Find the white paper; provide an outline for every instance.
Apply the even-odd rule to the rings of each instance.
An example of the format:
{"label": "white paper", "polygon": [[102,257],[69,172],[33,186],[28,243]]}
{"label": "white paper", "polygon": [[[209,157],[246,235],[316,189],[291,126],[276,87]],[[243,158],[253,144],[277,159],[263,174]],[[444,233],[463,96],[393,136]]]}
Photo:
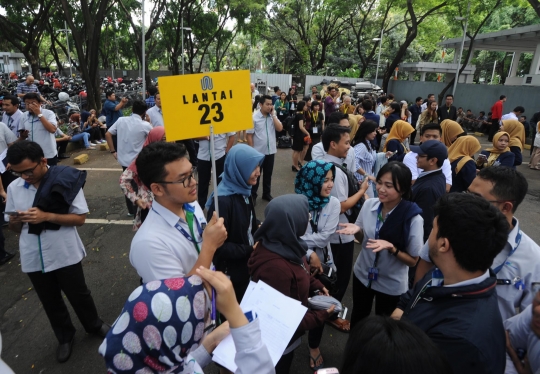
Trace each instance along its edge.
{"label": "white paper", "polygon": [[[256,312],[259,319],[261,331],[262,340],[266,345],[275,366],[278,362],[308,309],[302,305],[300,301],[287,297],[264,282],[260,281],[257,284],[251,282],[240,305],[243,311],[252,311]],[[238,369],[234,361],[236,353],[236,349],[232,338],[230,335],[221,342],[213,352],[213,360],[217,363],[234,372]]]}

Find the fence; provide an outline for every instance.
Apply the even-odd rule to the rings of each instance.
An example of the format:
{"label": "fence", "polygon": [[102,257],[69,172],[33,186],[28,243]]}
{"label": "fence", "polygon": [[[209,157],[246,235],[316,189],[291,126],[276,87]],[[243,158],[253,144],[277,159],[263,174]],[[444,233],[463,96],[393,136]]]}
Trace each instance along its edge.
{"label": "fence", "polygon": [[321,81],[324,80],[330,81],[333,80],[346,81],[354,84],[355,83],[365,80],[362,78],[338,77],[334,76],[318,76],[306,75],[306,79],[305,90],[304,94],[306,95],[310,95],[311,89],[312,86],[316,85],[320,85]]}
{"label": "fence", "polygon": [[292,85],[292,75],[288,74],[274,74],[254,73],[250,73],[251,82],[255,84],[258,90],[262,94],[268,93],[264,87],[269,87],[272,91],[275,86],[279,86],[281,90],[288,92],[288,88]]}
{"label": "fence", "polygon": [[[540,96],[540,87],[475,84],[458,84],[456,89],[454,103],[456,107],[463,107],[463,110],[471,109],[474,114],[478,115],[479,111],[485,111],[487,116],[487,114],[494,103],[499,99],[500,95],[507,95],[507,100],[504,104],[504,108],[503,113],[509,113],[518,105],[523,106],[526,110],[525,114],[529,119],[535,112],[540,111],[540,103],[538,99]],[[395,81],[391,80],[389,84],[388,92],[393,93],[397,100],[406,100],[412,104],[417,97],[426,98],[429,93],[433,93],[437,97],[447,83],[413,81],[399,80]],[[451,88],[445,93],[450,94]]]}

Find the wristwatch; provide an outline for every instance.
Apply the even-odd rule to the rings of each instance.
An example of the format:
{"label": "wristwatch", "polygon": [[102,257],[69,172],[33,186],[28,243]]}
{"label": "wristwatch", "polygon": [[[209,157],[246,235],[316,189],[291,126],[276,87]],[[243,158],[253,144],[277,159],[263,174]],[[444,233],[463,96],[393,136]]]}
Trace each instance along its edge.
{"label": "wristwatch", "polygon": [[398,257],[397,256],[400,250],[398,249],[400,248],[394,247],[396,250],[395,252],[391,253],[394,257]]}
{"label": "wristwatch", "polygon": [[43,117],[43,114],[41,113],[36,116],[39,118]]}

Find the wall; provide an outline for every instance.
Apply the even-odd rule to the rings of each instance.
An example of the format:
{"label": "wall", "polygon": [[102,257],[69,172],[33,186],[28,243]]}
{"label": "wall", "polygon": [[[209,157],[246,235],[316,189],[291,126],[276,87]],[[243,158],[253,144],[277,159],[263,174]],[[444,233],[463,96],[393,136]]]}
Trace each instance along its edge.
{"label": "wall", "polygon": [[[500,95],[507,95],[507,100],[504,104],[503,113],[511,112],[513,108],[519,105],[523,106],[526,110],[525,114],[529,119],[535,112],[540,111],[540,87],[514,86],[474,84],[458,84],[456,90],[454,104],[457,107],[463,107],[464,111],[471,109],[475,115],[478,115],[479,111],[483,110],[487,114],[494,103],[498,100]],[[445,86],[445,83],[412,81],[399,80],[395,81],[391,80],[389,84],[389,92],[394,94],[397,100],[406,100],[411,103],[419,96],[426,98],[429,93],[433,93],[437,96]],[[451,93],[452,87],[446,93]]]}
{"label": "wall", "polygon": [[[275,86],[279,86],[281,90],[289,91],[288,90],[292,84],[292,75],[288,74],[274,74],[254,73],[250,73],[250,81],[257,86],[265,81],[267,88],[268,86],[272,91]],[[263,95],[263,93],[259,88],[259,90]]]}

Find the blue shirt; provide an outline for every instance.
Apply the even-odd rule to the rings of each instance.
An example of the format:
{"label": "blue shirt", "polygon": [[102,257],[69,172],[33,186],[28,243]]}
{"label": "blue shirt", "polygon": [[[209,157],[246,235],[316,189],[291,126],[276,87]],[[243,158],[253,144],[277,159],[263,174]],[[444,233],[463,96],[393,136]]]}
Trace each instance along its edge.
{"label": "blue shirt", "polygon": [[412,104],[414,105],[409,106],[409,108],[408,109],[411,114],[411,119],[413,126],[415,126],[417,121],[418,121],[419,116],[421,115],[422,109],[420,105]]}
{"label": "blue shirt", "polygon": [[470,160],[464,164],[460,171],[456,175],[455,169],[461,158],[459,158],[451,163],[452,175],[452,186],[449,192],[461,192],[466,191],[476,176],[476,165],[474,161]]}
{"label": "blue shirt", "polygon": [[[498,162],[500,166],[505,166],[509,167],[514,168],[514,164],[515,156],[513,152],[509,151],[507,152],[501,153],[497,159],[496,158],[496,162]],[[485,155],[488,159],[490,155],[490,151],[484,150],[480,152],[480,153]]]}
{"label": "blue shirt", "polygon": [[119,118],[123,116],[122,110],[121,109],[116,111],[115,107],[120,103],[116,101],[112,101],[107,99],[104,103],[103,110],[105,114],[106,118],[106,124],[107,128],[110,128],[118,119]]}
{"label": "blue shirt", "polygon": [[376,122],[378,125],[380,122],[380,115],[376,114],[372,111],[369,112],[365,113],[364,114],[364,118],[367,120],[372,120]]}
{"label": "blue shirt", "polygon": [[155,106],[155,97],[153,96],[148,97],[146,100],[145,99],[148,109],[154,106]]}

